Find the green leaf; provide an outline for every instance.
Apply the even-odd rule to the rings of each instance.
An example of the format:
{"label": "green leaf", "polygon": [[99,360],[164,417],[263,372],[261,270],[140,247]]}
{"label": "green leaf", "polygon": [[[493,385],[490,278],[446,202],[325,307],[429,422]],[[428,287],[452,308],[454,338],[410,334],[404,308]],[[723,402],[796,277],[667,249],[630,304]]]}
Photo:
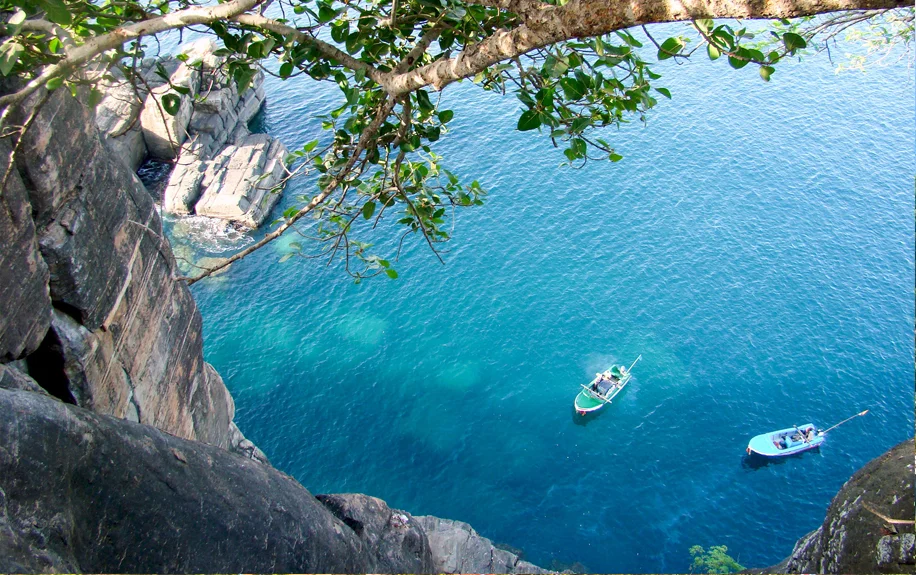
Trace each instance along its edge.
{"label": "green leaf", "polygon": [[783,34],[782,40],[789,52],[794,53],[796,50],[805,48],[807,44],[803,37],[797,34],[791,32],[787,32]]}
{"label": "green leaf", "polygon": [[289,219],[296,215],[298,213],[299,209],[295,207],[289,207],[282,214],[284,218]]}
{"label": "green leaf", "polygon": [[771,74],[776,70],[772,67],[768,66],[761,66],[759,70],[760,75],[763,80],[769,82]]}
{"label": "green leaf", "polygon": [[59,39],[55,37],[50,40],[48,44],[48,48],[50,52],[55,54],[59,52],[62,47],[62,43]]}
{"label": "green leaf", "polygon": [[338,24],[331,27],[331,36],[334,41],[340,43],[345,43],[348,35],[349,35],[349,24],[346,22],[342,22]]}
{"label": "green leaf", "polygon": [[731,67],[735,69],[740,69],[744,67],[748,64],[748,60],[739,59],[732,56],[728,56],[728,61]]}
{"label": "green leaf", "polygon": [[683,40],[673,37],[664,41],[660,47],[658,53],[658,59],[663,60],[668,59],[679,53],[684,46]]}
{"label": "green leaf", "polygon": [[36,4],[47,13],[47,19],[54,23],[66,26],[72,24],[72,17],[69,10],[66,5],[62,0],[37,0]]}
{"label": "green leaf", "polygon": [[388,277],[392,279],[396,279],[398,278],[398,274],[395,270],[391,269],[386,269],[385,272]]}
{"label": "green leaf", "polygon": [[62,85],[63,81],[63,77],[55,77],[47,81],[45,85],[46,89],[50,91],[54,91]]}
{"label": "green leaf", "polygon": [[315,149],[319,143],[318,139],[311,141],[306,144],[302,147],[304,152],[308,153]]}
{"label": "green leaf", "polygon": [[418,105],[421,111],[428,112],[432,110],[433,106],[430,100],[428,93],[424,90],[418,90],[416,93],[416,97]]}
{"label": "green leaf", "polygon": [[579,138],[575,138],[571,140],[571,146],[575,153],[577,157],[581,158],[586,156],[587,150],[587,146],[585,141]]}
{"label": "green leaf", "polygon": [[103,98],[103,93],[94,87],[90,89],[87,104],[90,109],[95,109]]}
{"label": "green leaf", "polygon": [[375,202],[370,201],[364,204],[362,208],[362,215],[365,220],[369,220],[373,215],[375,211],[376,206]]}
{"label": "green leaf", "polygon": [[175,116],[179,112],[181,104],[181,98],[175,94],[169,93],[162,96],[162,100],[161,100],[163,108],[169,115]]}
{"label": "green leaf", "polygon": [[704,32],[708,32],[712,28],[714,24],[713,20],[709,19],[701,19],[694,21],[698,28]]}
{"label": "green leaf", "polygon": [[536,109],[530,109],[522,114],[518,122],[517,129],[520,131],[527,131],[536,129],[542,124]]}
{"label": "green leaf", "polygon": [[320,5],[318,15],[319,22],[324,23],[328,22],[337,17],[338,12],[327,5]]}
{"label": "green leaf", "polygon": [[710,60],[714,61],[720,57],[720,52],[718,48],[712,44],[707,44],[707,52]]}
{"label": "green leaf", "polygon": [[294,67],[293,62],[284,62],[280,67],[278,73],[281,78],[287,78],[293,73]]}
{"label": "green leaf", "polygon": [[655,90],[663,95],[669,99],[671,99],[671,94],[669,90],[665,88],[655,88]]}
{"label": "green leaf", "polygon": [[586,92],[586,87],[579,80],[567,77],[562,79],[560,82],[565,95],[570,100],[577,100],[583,97]]}
{"label": "green leaf", "polygon": [[0,71],[4,76],[8,76],[17,62],[21,53],[24,51],[24,47],[11,39],[9,39],[0,46]]}
{"label": "green leaf", "polygon": [[449,122],[453,117],[455,113],[451,110],[444,110],[438,113],[438,118],[441,124],[445,124]]}
{"label": "green leaf", "polygon": [[8,36],[14,36],[19,33],[21,29],[21,25],[25,20],[27,15],[23,10],[19,9],[8,19],[6,28]]}
{"label": "green leaf", "polygon": [[623,156],[620,155],[615,153],[611,153],[610,155],[609,153],[609,160],[613,162],[617,162],[623,159]]}

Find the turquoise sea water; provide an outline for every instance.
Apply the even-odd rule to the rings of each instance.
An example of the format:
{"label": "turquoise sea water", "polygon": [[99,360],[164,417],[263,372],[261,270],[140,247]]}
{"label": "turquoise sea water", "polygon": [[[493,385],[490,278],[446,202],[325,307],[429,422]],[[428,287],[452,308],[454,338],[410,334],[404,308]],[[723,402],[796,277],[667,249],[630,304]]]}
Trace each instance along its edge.
{"label": "turquoise sea water", "polygon": [[[659,65],[674,98],[651,112],[648,127],[636,124],[608,134],[626,159],[617,164],[592,163],[580,170],[558,167],[563,155],[542,135],[514,131],[519,111],[516,99],[487,94],[468,82],[445,91],[443,106],[456,111],[452,132],[438,146],[448,167],[483,184],[491,193],[486,207],[460,213],[445,267],[416,239],[408,241],[396,281],[376,279],[355,286],[338,265],[296,259],[278,263],[291,239],[282,239],[234,266],[229,273],[193,287],[204,317],[206,358],[219,370],[236,400],[238,425],[273,461],[315,493],[352,491],[369,493],[410,512],[464,520],[491,539],[523,549],[528,560],[544,565],[579,562],[593,572],[687,571],[690,545],[725,545],[744,566],[768,566],[788,555],[797,539],[820,525],[831,498],[856,469],[914,433],[914,90],[912,57],[888,68],[836,75],[825,55],[786,64],[765,84],[753,70],[731,71],[724,62]],[[294,149],[319,135],[317,114],[335,107],[337,95],[306,81],[270,82],[262,127]],[[809,421],[825,427],[866,408],[871,414],[834,431],[821,451],[766,466],[748,465],[743,451],[751,435]],[[576,416],[571,407],[579,385],[612,362],[630,362],[642,353],[633,382],[613,405],[589,419]],[[189,237],[216,255],[249,239],[193,232],[199,224],[172,220],[178,244]],[[312,189],[305,180],[289,188],[276,213],[293,204],[294,191]]]}

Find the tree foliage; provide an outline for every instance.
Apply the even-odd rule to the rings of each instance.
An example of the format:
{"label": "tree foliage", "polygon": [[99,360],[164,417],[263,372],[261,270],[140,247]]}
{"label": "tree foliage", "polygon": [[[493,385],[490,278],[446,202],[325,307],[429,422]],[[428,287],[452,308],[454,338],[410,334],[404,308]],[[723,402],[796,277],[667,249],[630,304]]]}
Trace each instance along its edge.
{"label": "tree foliage", "polygon": [[745,569],[744,566],[740,565],[737,561],[728,555],[726,546],[713,546],[706,550],[702,547],[698,545],[690,547],[689,551],[692,558],[690,573],[697,573],[722,574],[739,572]]}
{"label": "tree foliage", "polygon": [[[455,113],[441,106],[437,93],[453,82],[469,78],[482,88],[519,99],[518,131],[539,131],[561,150],[566,164],[577,168],[593,160],[621,161],[609,129],[629,121],[643,121],[659,99],[673,97],[653,67],[659,60],[682,60],[701,54],[712,60],[724,59],[731,68],[755,67],[764,81],[770,81],[780,61],[823,46],[839,32],[863,20],[893,22],[879,30],[887,42],[912,37],[913,9],[900,0],[786,0],[766,4],[747,0],[699,1],[682,4],[655,0],[621,3],[611,0],[231,0],[217,4],[187,0],[0,0],[6,24],[0,51],[0,74],[19,77],[25,87],[0,98],[0,123],[5,130],[9,109],[37,92],[65,88],[86,93],[89,106],[101,100],[97,82],[116,76],[141,83],[141,65],[161,31],[186,28],[219,39],[225,70],[244,89],[267,58],[276,61],[269,68],[282,79],[302,75],[337,86],[341,99],[322,125],[328,134],[291,153],[292,174],[318,174],[316,193],[302,197],[302,207],[285,211],[277,229],[256,245],[227,260],[229,264],[292,228],[306,230],[314,242],[292,244],[301,256],[343,257],[348,271],[358,279],[377,274],[398,277],[391,263],[400,253],[378,254],[362,237],[388,215],[409,236],[420,236],[438,256],[438,247],[450,237],[450,221],[455,210],[482,204],[487,193],[476,181],[462,182],[430,147],[446,134]],[[656,39],[647,23],[685,21],[681,35]],[[176,113],[182,86],[172,86],[175,93],[162,99],[165,113]],[[745,24],[747,18],[771,21],[765,30]]]}

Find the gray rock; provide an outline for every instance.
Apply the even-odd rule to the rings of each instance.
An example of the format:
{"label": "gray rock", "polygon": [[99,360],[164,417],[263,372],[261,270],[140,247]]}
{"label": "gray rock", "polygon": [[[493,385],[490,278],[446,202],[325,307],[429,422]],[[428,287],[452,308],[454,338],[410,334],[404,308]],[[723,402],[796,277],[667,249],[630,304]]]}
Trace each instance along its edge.
{"label": "gray rock", "polygon": [[406,572],[411,573],[431,573],[435,570],[428,541],[423,530],[409,514],[403,511],[390,509],[384,501],[367,495],[350,493],[346,494],[318,495],[317,499],[357,534],[371,554],[373,561],[367,571],[382,573]]}
{"label": "gray rock", "polygon": [[230,220],[256,229],[265,219],[281,195],[276,187],[281,185],[286,174],[284,160],[287,152],[282,143],[264,134],[254,134],[243,138],[237,146],[230,145],[219,156],[209,163],[201,183],[202,195],[196,206],[196,212],[200,215]]}
{"label": "gray rock", "polygon": [[178,159],[163,193],[162,206],[164,211],[174,214],[186,214],[193,213],[194,207],[201,193],[201,184],[207,164],[200,157],[208,155],[206,146],[203,141],[197,139],[198,145],[182,152]]}
{"label": "gray rock", "polygon": [[95,110],[96,123],[113,155],[121,160],[134,172],[140,167],[147,155],[147,150],[140,124],[140,112],[145,94],[125,81],[100,86],[105,95]]}
{"label": "gray rock", "polygon": [[171,115],[166,112],[162,104],[162,99],[166,94],[173,93],[168,86],[162,86],[154,89],[145,101],[140,114],[140,120],[144,139],[149,155],[157,159],[171,159],[177,156],[181,145],[186,139],[188,134],[187,127],[191,117],[192,109],[191,97],[187,95],[177,95],[180,99],[180,105],[176,115]]}
{"label": "gray rock", "polygon": [[89,111],[64,91],[55,91],[41,109],[32,127],[22,140],[17,166],[29,181],[28,193],[32,205],[41,253],[50,270],[50,295],[58,306],[64,305],[90,332],[100,327],[120,297],[137,242],[145,236],[142,226],[157,217],[152,200],[140,181],[118,160],[112,158],[109,151],[102,143]]}
{"label": "gray rock", "polygon": [[[203,360],[201,318],[186,284],[174,280],[176,265],[152,199],[137,178],[105,148],[90,113],[64,90],[53,92],[24,140],[4,195],[17,219],[11,225],[0,208],[0,237],[12,247],[0,251],[0,294],[16,313],[0,313],[0,342],[4,345],[2,362],[29,354],[30,366],[49,361],[60,367],[60,375],[48,374],[44,381],[34,370],[30,375],[44,387],[60,391],[60,396],[107,415],[132,418],[181,437],[204,441],[230,450],[243,444],[244,439],[232,424],[231,398],[219,376]],[[68,314],[55,316],[55,329],[50,332],[52,299],[55,306]],[[22,121],[23,112],[16,109],[10,121]],[[40,238],[40,255],[35,249],[35,232]],[[19,178],[19,172],[27,175],[28,189]]]}
{"label": "gray rock", "polygon": [[238,93],[227,87],[205,92],[202,90],[199,99],[194,103],[195,115],[200,114],[204,115],[223,114],[230,110],[234,110],[238,102]]}
{"label": "gray rock", "polygon": [[0,390],[0,523],[0,571],[7,572],[294,572],[365,573],[372,560],[360,539],[294,480],[270,467],[206,444],[183,440],[150,427],[107,417],[30,392]]}
{"label": "gray rock", "polygon": [[[0,362],[12,361],[36,350],[41,343],[50,324],[51,308],[48,285],[49,271],[39,252],[39,248],[27,193],[17,170],[13,169],[10,173],[0,199],[0,244],[3,248],[0,252],[0,301],[3,309],[0,315]],[[6,173],[11,149],[7,140],[0,140],[0,174]]]}
{"label": "gray rock", "polygon": [[55,351],[63,359],[62,366],[68,389],[76,405],[121,418],[127,416],[132,391],[123,368],[116,358],[105,347],[99,338],[66,314],[53,310],[51,328],[55,337]]}
{"label": "gray rock", "polygon": [[413,518],[423,529],[427,536],[432,554],[434,570],[438,573],[552,573],[528,562],[520,560],[518,556],[510,552],[496,548],[490,540],[481,536],[467,523],[430,516],[421,516]]}
{"label": "gray rock", "polygon": [[0,389],[27,391],[47,395],[47,393],[36,381],[26,374],[19,370],[14,368],[7,364],[0,364]]}
{"label": "gray rock", "polygon": [[799,541],[788,558],[766,572],[792,573],[916,573],[916,551],[913,525],[893,525],[880,518],[879,514],[891,519],[913,520],[916,501],[914,494],[914,443],[912,439],[902,443],[856,472],[838,493],[831,503],[822,526]]}
{"label": "gray rock", "polygon": [[[190,95],[177,93],[154,70],[146,74],[147,80],[152,90],[147,96],[140,112],[140,121],[144,139],[150,156],[159,159],[171,159],[177,157],[181,145],[186,139],[188,134],[187,130],[193,110],[193,99],[199,90],[200,82],[200,75],[195,69],[177,60],[165,60],[159,63],[168,72],[171,85],[186,87],[191,91]],[[162,104],[162,98],[170,93],[180,98],[179,109],[175,115],[168,114]]]}

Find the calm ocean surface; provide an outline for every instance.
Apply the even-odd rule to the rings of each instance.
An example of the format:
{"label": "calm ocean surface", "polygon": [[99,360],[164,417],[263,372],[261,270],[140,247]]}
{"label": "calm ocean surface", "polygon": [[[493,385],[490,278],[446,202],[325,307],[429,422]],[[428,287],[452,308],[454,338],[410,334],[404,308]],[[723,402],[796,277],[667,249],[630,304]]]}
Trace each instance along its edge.
{"label": "calm ocean surface", "polygon": [[[446,166],[491,191],[486,207],[460,212],[445,267],[415,238],[408,241],[395,281],[377,278],[356,286],[339,265],[295,258],[279,264],[292,238],[282,239],[193,289],[204,316],[206,358],[219,370],[236,400],[238,425],[274,462],[313,492],[365,492],[410,512],[468,521],[485,537],[524,550],[525,558],[543,566],[580,563],[593,572],[687,571],[690,545],[725,545],[744,566],[770,566],[788,555],[797,539],[820,525],[832,496],[857,468],[914,433],[914,83],[911,57],[891,67],[837,75],[824,55],[780,66],[768,85],[751,68],[733,72],[724,61],[657,65],[675,99],[661,101],[645,126],[637,123],[605,134],[626,158],[618,164],[591,163],[581,170],[558,167],[563,158],[544,135],[514,131],[520,109],[515,97],[488,94],[468,82],[445,90],[442,107],[456,110],[453,131],[437,146]],[[308,81],[269,81],[262,127],[293,149],[321,135],[315,115],[337,106],[338,94]],[[824,428],[865,408],[871,413],[832,432],[822,450],[759,468],[744,461],[747,439],[765,431],[810,421]],[[576,416],[571,405],[581,383],[613,362],[630,362],[641,353],[634,380],[615,403],[589,419]],[[227,253],[251,239],[213,233],[194,219],[169,222],[178,254],[190,255],[189,238],[200,256]],[[315,184],[305,179],[289,187],[276,215]]]}

